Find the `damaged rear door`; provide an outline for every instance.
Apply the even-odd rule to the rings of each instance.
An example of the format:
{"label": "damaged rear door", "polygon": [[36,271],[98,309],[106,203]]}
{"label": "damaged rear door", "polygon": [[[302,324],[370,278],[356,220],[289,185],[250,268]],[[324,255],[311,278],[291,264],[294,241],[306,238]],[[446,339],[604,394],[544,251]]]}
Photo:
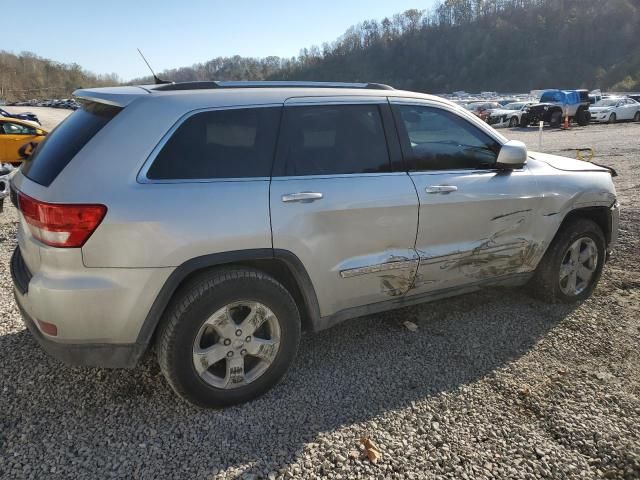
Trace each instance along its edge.
{"label": "damaged rear door", "polygon": [[[318,297],[322,316],[404,295],[413,282],[418,262],[414,247],[418,218],[418,200],[413,183],[404,170],[393,172],[390,152],[400,160],[400,151],[389,105],[385,97],[344,97],[293,98],[286,102],[270,192],[273,247],[293,252],[305,265]],[[388,146],[388,138],[396,143]],[[393,132],[392,137],[384,134],[389,131]]]}
{"label": "damaged rear door", "polygon": [[446,106],[423,101],[391,100],[403,152],[410,175],[415,184],[420,203],[419,224],[416,246],[419,256],[419,266],[412,295],[481,282],[499,277],[533,270],[544,249],[537,241],[535,235],[538,211],[541,199],[534,177],[526,167],[509,171],[496,169],[495,164],[501,144],[488,133]]}

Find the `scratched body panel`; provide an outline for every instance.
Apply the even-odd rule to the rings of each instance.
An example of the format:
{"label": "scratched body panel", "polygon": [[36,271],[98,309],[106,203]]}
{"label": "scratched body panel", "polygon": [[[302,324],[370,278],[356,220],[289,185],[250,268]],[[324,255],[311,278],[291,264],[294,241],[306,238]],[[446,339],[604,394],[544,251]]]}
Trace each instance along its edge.
{"label": "scratched body panel", "polygon": [[[418,201],[413,184],[406,172],[396,174],[289,177],[274,178],[271,187],[271,209],[274,247],[291,251],[304,263],[317,295],[322,315],[329,315],[343,309],[374,303],[404,294],[413,282],[417,264],[417,254],[414,248],[418,217]],[[301,191],[322,192],[324,196],[321,201],[309,203],[282,203],[281,195]]]}
{"label": "scratched body panel", "polygon": [[[495,170],[479,171],[419,172],[411,174],[420,198],[420,218],[416,246],[420,259],[414,287],[409,294],[418,294],[458,286],[504,275],[526,272],[534,269],[538,253],[543,250],[544,238],[536,235],[542,222],[539,215],[539,209],[542,201],[536,180],[526,166],[522,169],[506,172],[500,172]],[[432,185],[457,185],[457,191],[437,195],[426,193],[426,188]]]}

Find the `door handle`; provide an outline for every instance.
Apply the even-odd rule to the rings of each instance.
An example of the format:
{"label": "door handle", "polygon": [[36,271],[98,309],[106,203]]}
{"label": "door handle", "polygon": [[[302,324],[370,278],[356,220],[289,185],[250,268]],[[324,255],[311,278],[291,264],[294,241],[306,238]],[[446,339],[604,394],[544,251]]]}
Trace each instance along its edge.
{"label": "door handle", "polygon": [[435,186],[430,186],[426,187],[425,191],[430,194],[435,193],[447,193],[454,192],[458,190],[457,186],[449,185],[433,185]]}
{"label": "door handle", "polygon": [[300,192],[296,193],[292,193],[281,195],[282,202],[301,202],[306,203],[315,201],[323,198],[323,194],[318,192]]}

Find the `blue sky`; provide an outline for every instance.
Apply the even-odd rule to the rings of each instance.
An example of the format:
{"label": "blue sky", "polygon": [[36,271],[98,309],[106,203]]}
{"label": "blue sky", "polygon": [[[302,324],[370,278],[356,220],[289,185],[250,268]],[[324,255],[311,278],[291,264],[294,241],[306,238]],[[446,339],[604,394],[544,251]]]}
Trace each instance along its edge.
{"label": "blue sky", "polygon": [[301,48],[334,40],[350,26],[366,19],[380,19],[411,8],[425,9],[433,6],[434,0],[324,0],[316,2],[305,2],[301,0],[245,0],[240,2],[216,0],[184,0],[180,2],[161,0],[110,0],[106,1],[84,0],[57,0],[37,3],[33,9],[26,9],[22,2],[4,2],[2,9],[2,31],[4,40],[0,48],[12,52],[31,51],[40,56],[67,63],[78,62],[83,68],[99,73],[116,73],[124,80],[149,74],[135,50],[140,47],[156,71],[171,67],[187,66],[219,56],[241,55],[246,56],[296,56]]}

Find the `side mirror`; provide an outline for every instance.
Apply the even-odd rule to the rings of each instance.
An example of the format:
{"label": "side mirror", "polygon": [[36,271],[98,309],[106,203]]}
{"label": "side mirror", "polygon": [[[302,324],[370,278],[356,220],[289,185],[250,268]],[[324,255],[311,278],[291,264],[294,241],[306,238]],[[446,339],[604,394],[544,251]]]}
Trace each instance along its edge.
{"label": "side mirror", "polygon": [[498,155],[496,166],[500,168],[511,169],[520,168],[526,164],[528,155],[527,148],[523,142],[512,140],[503,145]]}
{"label": "side mirror", "polygon": [[44,131],[40,129],[36,129],[36,134],[39,136],[43,136],[47,134]]}

